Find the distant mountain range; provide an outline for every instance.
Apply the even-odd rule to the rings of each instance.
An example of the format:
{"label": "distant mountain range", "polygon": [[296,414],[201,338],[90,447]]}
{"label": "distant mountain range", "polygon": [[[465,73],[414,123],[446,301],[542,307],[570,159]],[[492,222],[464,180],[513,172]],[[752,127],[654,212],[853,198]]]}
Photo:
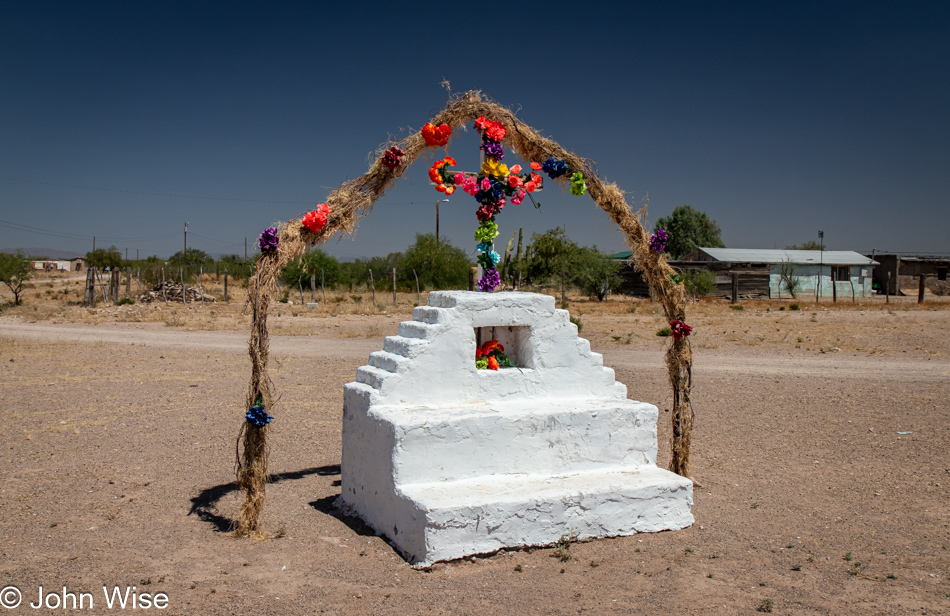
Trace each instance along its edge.
{"label": "distant mountain range", "polygon": [[26,248],[6,248],[0,249],[0,252],[11,253],[15,253],[20,250],[27,256],[36,258],[43,257],[51,259],[68,259],[80,256],[85,256],[85,253],[78,254],[74,252],[69,252],[47,248],[35,247],[30,247]]}

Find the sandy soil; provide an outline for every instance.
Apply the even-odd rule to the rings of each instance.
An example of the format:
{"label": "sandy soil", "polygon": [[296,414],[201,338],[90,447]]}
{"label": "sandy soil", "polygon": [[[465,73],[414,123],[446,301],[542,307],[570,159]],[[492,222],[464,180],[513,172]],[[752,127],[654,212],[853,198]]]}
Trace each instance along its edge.
{"label": "sandy soil", "polygon": [[[716,303],[693,306],[695,366],[695,525],[686,530],[573,544],[569,561],[558,560],[550,548],[509,552],[436,566],[428,572],[412,570],[382,538],[333,509],[339,481],[342,386],[408,315],[409,304],[393,314],[285,313],[272,319],[272,373],[282,395],[271,434],[271,472],[265,516],[270,540],[233,540],[223,532],[240,503],[233,482],[234,452],[248,370],[245,323],[237,312],[214,306],[185,307],[176,318],[122,319],[120,308],[155,316],[155,308],[123,307],[93,312],[57,312],[37,321],[27,309],[0,318],[0,445],[6,453],[0,472],[0,586],[17,585],[25,602],[9,614],[53,612],[27,608],[39,589],[94,592],[95,613],[106,613],[101,586],[135,586],[139,592],[168,594],[168,614],[688,614],[751,614],[770,605],[779,614],[950,614],[950,455],[950,313],[948,304],[828,306],[779,311],[778,304],[750,303],[738,312]],[[611,308],[571,300],[587,336],[632,396],[660,406],[660,464],[668,461],[668,389],[661,359],[666,339],[654,335],[664,321],[647,301]]]}

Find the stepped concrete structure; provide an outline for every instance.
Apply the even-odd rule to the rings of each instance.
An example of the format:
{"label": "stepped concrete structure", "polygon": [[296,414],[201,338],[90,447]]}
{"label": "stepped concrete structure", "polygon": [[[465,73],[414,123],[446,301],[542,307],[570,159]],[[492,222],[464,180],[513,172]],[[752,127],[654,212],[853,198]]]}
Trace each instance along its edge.
{"label": "stepped concrete structure", "polygon": [[[344,404],[341,506],[390,539],[408,561],[418,566],[511,547],[551,545],[564,536],[586,539],[683,528],[692,524],[692,481],[656,467],[658,408],[627,399],[626,388],[578,333],[566,310],[556,310],[554,297],[528,293],[484,293],[455,291],[430,293],[428,305],[414,308],[412,321],[400,323],[398,335],[385,338],[384,349],[370,354],[369,365],[358,368],[356,381],[345,385]],[[517,367],[477,371],[474,360],[477,344],[497,338]]]}

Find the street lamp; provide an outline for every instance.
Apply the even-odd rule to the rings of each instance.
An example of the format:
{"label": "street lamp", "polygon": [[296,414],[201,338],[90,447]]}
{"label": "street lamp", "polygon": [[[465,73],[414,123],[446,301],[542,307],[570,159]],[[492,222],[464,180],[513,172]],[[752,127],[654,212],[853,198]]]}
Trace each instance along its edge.
{"label": "street lamp", "polygon": [[449,202],[449,199],[436,200],[436,235],[437,247],[439,244],[439,209],[440,203],[445,202]]}

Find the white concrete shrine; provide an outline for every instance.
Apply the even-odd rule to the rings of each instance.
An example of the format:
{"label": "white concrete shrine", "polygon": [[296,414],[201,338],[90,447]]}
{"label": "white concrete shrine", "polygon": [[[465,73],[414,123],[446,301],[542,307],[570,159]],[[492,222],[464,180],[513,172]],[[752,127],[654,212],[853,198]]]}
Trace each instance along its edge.
{"label": "white concrete shrine", "polygon": [[[344,403],[341,505],[390,539],[410,562],[420,566],[509,547],[550,545],[565,535],[586,539],[683,528],[692,524],[692,481],[657,467],[656,406],[626,399],[626,387],[614,380],[614,373],[579,335],[566,310],[556,310],[554,297],[528,293],[485,293],[454,291],[429,293],[428,306],[415,307],[412,321],[401,322],[398,335],[385,338],[384,350],[370,354],[369,365],[358,368],[356,381],[345,385]],[[498,338],[517,367],[497,371],[475,369],[476,343]]]}

